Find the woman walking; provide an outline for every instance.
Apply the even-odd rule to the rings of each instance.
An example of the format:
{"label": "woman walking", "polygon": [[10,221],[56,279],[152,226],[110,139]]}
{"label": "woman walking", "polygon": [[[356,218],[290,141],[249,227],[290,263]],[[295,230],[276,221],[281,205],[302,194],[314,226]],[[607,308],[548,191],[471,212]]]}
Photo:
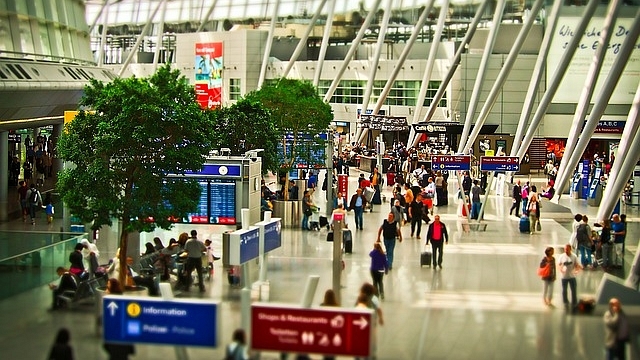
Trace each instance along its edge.
{"label": "woman walking", "polygon": [[537,192],[536,186],[531,186],[531,190],[528,199],[528,203],[527,207],[528,211],[528,215],[530,220],[530,234],[534,234],[536,230],[537,231],[541,231],[541,226],[539,226],[540,209],[539,204],[539,198]]}
{"label": "woman walking", "polygon": [[388,264],[387,260],[386,255],[382,247],[381,243],[378,241],[374,243],[374,249],[370,252],[369,256],[371,257],[371,264],[370,268],[373,284],[379,295],[382,300],[384,300],[384,295],[383,278],[384,274],[388,273]]}
{"label": "woman walking", "polygon": [[547,306],[553,307],[552,303],[552,299],[554,283],[556,279],[556,272],[555,259],[553,255],[554,251],[553,247],[547,247],[545,250],[545,257],[543,257],[540,263],[538,273],[543,281],[543,297],[544,301]]}

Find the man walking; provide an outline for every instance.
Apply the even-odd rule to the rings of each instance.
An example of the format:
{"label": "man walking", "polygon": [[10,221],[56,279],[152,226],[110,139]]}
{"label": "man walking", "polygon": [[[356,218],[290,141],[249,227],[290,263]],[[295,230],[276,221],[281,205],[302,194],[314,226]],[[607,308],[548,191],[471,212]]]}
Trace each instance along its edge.
{"label": "man walking", "polygon": [[191,284],[191,275],[194,269],[195,269],[197,273],[200,292],[205,292],[205,289],[203,280],[202,257],[204,252],[206,252],[206,247],[201,241],[197,239],[197,234],[196,230],[191,230],[191,237],[186,241],[184,248],[187,253],[186,271],[187,275],[186,287],[186,291],[188,291]]}
{"label": "man walking", "polygon": [[510,210],[510,216],[515,208],[516,216],[516,217],[520,217],[519,213],[520,209],[520,205],[522,200],[521,190],[522,191],[520,184],[520,180],[517,180],[516,183],[513,188],[512,196],[513,200],[513,204]]}
{"label": "man walking", "polygon": [[393,269],[392,268],[394,256],[394,250],[396,243],[396,237],[400,243],[402,240],[402,235],[399,228],[394,220],[394,215],[391,211],[388,215],[387,219],[384,220],[378,231],[377,241],[380,242],[380,235],[382,235],[384,244],[386,251],[387,262],[389,270]]}
{"label": "man walking", "polygon": [[616,298],[612,298],[609,302],[609,309],[605,313],[603,317],[605,328],[605,346],[607,354],[607,360],[625,360],[626,356],[626,344],[629,340],[629,326],[628,319],[621,307],[620,301]]}
{"label": "man walking", "polygon": [[349,210],[354,210],[355,218],[356,229],[363,230],[363,216],[364,208],[367,203],[366,197],[362,194],[362,190],[363,189],[359,188],[356,190],[356,194],[353,195],[350,201]]}
{"label": "man walking", "polygon": [[624,243],[626,234],[625,223],[621,220],[621,216],[618,214],[614,214],[612,217],[611,229],[614,236],[614,244],[615,256],[613,262],[613,267],[617,268],[621,268],[623,263],[623,255]]}
{"label": "man walking", "polygon": [[478,219],[480,215],[481,205],[482,205],[480,197],[481,191],[481,190],[478,184],[478,180],[474,179],[473,181],[473,185],[471,189],[471,202],[472,200],[471,217],[473,219]]}
{"label": "man walking", "polygon": [[[561,254],[558,260],[558,265],[560,269],[562,284],[562,293],[565,310],[570,311],[575,311],[577,304],[576,281],[576,273],[583,268],[581,266],[578,262],[576,255],[572,253],[572,248],[570,244],[566,244],[565,247],[565,252]],[[567,287],[571,287],[571,304],[569,304],[567,291]]]}
{"label": "man walking", "polygon": [[442,270],[443,245],[445,241],[448,245],[448,234],[447,229],[444,223],[440,222],[440,215],[435,215],[433,223],[429,225],[426,240],[426,246],[431,242],[432,247],[433,265],[433,269],[435,269],[437,264]]}

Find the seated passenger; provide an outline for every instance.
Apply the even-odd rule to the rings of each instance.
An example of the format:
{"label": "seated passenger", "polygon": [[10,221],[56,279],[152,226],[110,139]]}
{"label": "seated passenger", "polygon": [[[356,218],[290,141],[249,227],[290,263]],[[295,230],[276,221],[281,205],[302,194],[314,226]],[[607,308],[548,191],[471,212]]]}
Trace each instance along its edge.
{"label": "seated passenger", "polygon": [[77,290],[78,284],[76,277],[63,267],[58,267],[56,270],[57,274],[59,277],[56,281],[51,283],[48,285],[52,292],[53,299],[52,306],[48,311],[52,311],[62,308],[63,302],[58,298],[66,291],[73,291]]}
{"label": "seated passenger", "polygon": [[81,243],[76,244],[73,252],[69,256],[70,267],[69,272],[74,275],[82,279],[83,279],[89,276],[85,271],[84,262],[82,251],[84,249],[84,245]]}

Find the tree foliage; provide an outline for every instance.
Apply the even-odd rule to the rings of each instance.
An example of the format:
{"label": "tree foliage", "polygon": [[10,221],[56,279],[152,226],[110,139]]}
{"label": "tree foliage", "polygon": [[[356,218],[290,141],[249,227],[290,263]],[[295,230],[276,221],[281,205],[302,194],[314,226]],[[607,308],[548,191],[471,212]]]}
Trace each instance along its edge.
{"label": "tree foliage", "polygon": [[113,219],[120,219],[122,226],[120,245],[122,260],[126,254],[127,234],[134,231],[151,231],[156,227],[171,228],[170,216],[183,217],[197,207],[200,189],[196,182],[182,178],[172,178],[167,175],[200,170],[212,146],[211,121],[195,101],[194,89],[178,71],[172,71],[167,64],[149,78],[125,78],[106,83],[93,80],[85,89],[80,105],[85,111],[80,111],[73,121],[67,124],[56,149],[63,160],[76,165],[60,172],[57,187],[65,203],[73,214],[80,217],[83,222],[91,222],[94,229],[104,225],[111,225]]}
{"label": "tree foliage", "polygon": [[243,98],[231,106],[209,112],[215,124],[213,133],[215,137],[214,148],[229,148],[232,155],[243,155],[247,150],[260,149],[265,149],[260,155],[262,159],[262,171],[277,171],[279,165],[276,151],[278,136],[277,130],[269,112],[259,101]]}
{"label": "tree foliage", "polygon": [[269,112],[278,132],[278,140],[280,144],[278,151],[279,169],[286,170],[293,168],[298,160],[307,163],[313,163],[315,159],[310,158],[313,153],[312,148],[323,147],[323,142],[317,135],[326,132],[333,118],[331,106],[323,101],[318,94],[317,90],[310,83],[295,79],[280,78],[276,83],[264,85],[261,89],[247,94],[246,98],[253,101],[259,101]]}

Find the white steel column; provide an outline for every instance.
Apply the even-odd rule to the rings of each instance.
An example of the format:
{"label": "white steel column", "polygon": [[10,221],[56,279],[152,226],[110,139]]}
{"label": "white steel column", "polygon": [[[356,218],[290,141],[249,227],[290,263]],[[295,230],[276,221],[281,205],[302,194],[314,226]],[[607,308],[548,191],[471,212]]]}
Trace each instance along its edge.
{"label": "white steel column", "polygon": [[202,18],[201,23],[196,31],[196,32],[200,32],[203,30],[206,23],[209,19],[213,11],[217,4],[218,0],[214,0],[212,4],[207,11],[204,17]]}
{"label": "white steel column", "polygon": [[105,0],[105,4],[102,8],[101,11],[106,8],[105,15],[103,21],[103,25],[98,51],[97,58],[98,56],[97,63],[97,67],[102,67],[104,63],[104,58],[105,54],[104,50],[106,45],[106,39],[108,24],[108,20],[109,10],[108,12],[109,2]]}
{"label": "white steel column", "polygon": [[[458,153],[463,153],[465,145],[469,136],[472,120],[475,116],[475,114],[486,75],[488,65],[498,33],[503,15],[506,2],[505,0],[498,0],[493,18],[493,23],[490,29],[481,60],[474,84],[465,119],[462,132],[458,146]],[[480,126],[476,124],[475,130],[479,131]]]}
{"label": "white steel column", "polygon": [[266,71],[273,42],[273,38],[275,30],[275,24],[277,20],[277,16],[281,0],[276,0],[274,7],[266,43],[260,72],[257,87],[257,91],[261,88],[264,82],[266,74]]}
{"label": "white steel column", "polygon": [[[109,5],[109,0],[105,0],[100,9],[98,13],[93,21],[89,27],[88,33],[90,34],[92,32],[101,16]],[[107,12],[108,14],[108,9]]]}
{"label": "white steel column", "polygon": [[[511,71],[514,64],[537,15],[545,0],[536,0],[531,9],[531,14],[526,20],[521,28],[515,41],[485,101],[482,107],[473,129],[467,139],[466,144],[460,147],[458,151],[466,154],[472,146],[496,101],[499,94]],[[462,139],[460,145],[463,144]]]}
{"label": "white steel column", "polygon": [[[403,65],[411,50],[411,49],[427,19],[429,13],[433,5],[434,1],[432,0],[427,7],[425,7],[413,29],[412,33],[403,50],[390,77],[387,81],[373,110],[372,114],[374,115],[378,113],[382,106],[395,80],[402,69]],[[366,134],[368,129],[363,129],[363,130],[358,141],[360,143]]]}
{"label": "white steel column", "polygon": [[122,76],[136,54],[138,54],[138,49],[142,41],[147,34],[150,27],[159,9],[167,0],[161,0],[158,4],[151,15],[149,17],[135,43],[126,59],[121,68],[118,74],[118,77],[122,77]]}
{"label": "white steel column", "polygon": [[546,111],[554,96],[568,66],[582,38],[581,34],[583,34],[594,13],[597,8],[599,0],[590,0],[573,34],[580,34],[571,38],[567,47],[561,58],[557,68],[551,78],[551,81],[539,104],[529,126],[526,134],[518,151],[517,156],[522,159],[527,150],[540,123]]}
{"label": "white steel column", "polygon": [[[392,4],[394,0],[387,0],[387,4],[384,13],[382,23],[379,32],[373,56],[371,59],[370,70],[367,84],[363,98],[363,102],[361,105],[361,114],[366,114],[377,72],[380,57],[384,43],[391,13]],[[354,138],[358,139],[363,129],[358,127]]]}
{"label": "white steel column", "polygon": [[[595,88],[609,44],[618,14],[620,5],[623,0],[613,0],[610,4],[603,25],[593,59],[586,77],[569,132],[565,148],[568,149],[573,149],[577,143]],[[569,156],[563,156],[558,171],[556,178],[563,178],[564,173],[567,169],[566,167],[569,160]],[[573,171],[569,169],[570,174]]]}
{"label": "white steel column", "polygon": [[[421,111],[426,95],[428,89],[429,81],[431,78],[433,68],[437,55],[441,41],[441,36],[449,8],[449,0],[443,0],[433,40],[431,46],[422,80],[422,82],[414,110],[413,119],[410,121],[409,126],[419,121]],[[411,127],[412,132],[413,127]],[[409,139],[411,139],[410,135]]]}
{"label": "white steel column", "polygon": [[318,86],[321,75],[324,62],[329,41],[331,34],[333,19],[335,8],[336,0],[330,0],[328,7],[328,12],[327,19],[325,24],[325,28],[319,54],[315,72],[314,77],[313,83],[314,87]]}
{"label": "white steel column", "polygon": [[153,65],[154,73],[157,68],[159,59],[159,58],[164,32],[165,14],[166,16],[167,1],[164,1],[162,8],[161,17],[159,25],[156,43],[156,48],[154,54]]}
{"label": "white steel column", "polygon": [[623,132],[626,136],[622,136],[619,146],[618,152],[618,156],[612,167],[607,187],[605,188],[601,203],[596,216],[596,221],[600,221],[604,219],[609,219],[618,200],[623,192],[626,185],[627,181],[632,175],[640,155],[640,146],[637,145],[640,140],[640,132],[637,131],[640,127],[640,83],[639,83],[630,112],[627,119]]}
{"label": "white steel column", "polygon": [[527,125],[534,103],[540,82],[544,73],[546,66],[546,62],[552,40],[558,21],[560,10],[563,0],[555,0],[549,17],[550,21],[545,29],[545,32],[531,78],[519,120],[514,139],[513,145],[510,152],[510,156],[515,156],[519,150],[523,136],[524,130]]}
{"label": "white steel column", "polygon": [[353,41],[349,50],[345,56],[341,67],[339,70],[337,75],[332,82],[323,100],[326,103],[328,103],[335,91],[346,69],[359,45],[375,14],[382,0],[375,0],[374,4],[367,16],[358,33]]}
{"label": "white steel column", "polygon": [[[432,102],[422,122],[426,122],[430,120],[435,112],[438,104],[444,95],[446,89],[454,75],[460,63],[462,53],[465,51],[465,48],[472,38],[483,15],[484,11],[488,5],[489,1],[482,1],[476,11],[475,17],[470,24],[468,29],[453,58],[447,74],[440,85]],[[410,135],[408,145],[413,146],[417,145],[419,138],[412,127],[410,131]]]}
{"label": "white steel column", "polygon": [[327,0],[322,0],[318,7],[311,20],[304,34],[300,39],[281,77],[286,78],[288,74],[297,60],[303,49],[307,47],[307,41],[310,34],[313,29],[316,22]]}
{"label": "white steel column", "polygon": [[616,57],[599,94],[595,99],[593,107],[586,123],[580,134],[581,135],[575,147],[572,149],[570,158],[566,165],[567,170],[562,173],[562,177],[556,179],[555,189],[556,189],[556,197],[558,200],[568,182],[572,170],[576,167],[581,158],[583,153],[587,146],[595,129],[607,106],[610,98],[617,84],[631,54],[636,46],[636,42],[640,33],[640,10],[639,10],[630,28],[617,56]]}

